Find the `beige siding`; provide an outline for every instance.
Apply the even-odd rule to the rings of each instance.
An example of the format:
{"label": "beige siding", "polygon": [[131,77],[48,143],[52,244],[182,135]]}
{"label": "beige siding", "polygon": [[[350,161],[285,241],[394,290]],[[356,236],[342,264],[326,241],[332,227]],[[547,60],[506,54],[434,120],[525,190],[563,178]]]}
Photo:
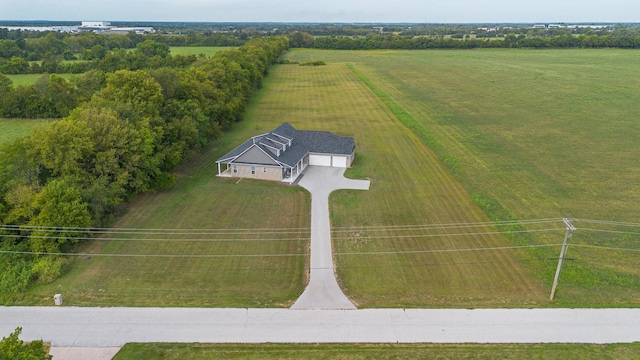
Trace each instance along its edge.
{"label": "beige siding", "polygon": [[[252,174],[252,165],[243,165],[231,164],[231,177],[237,177],[259,179],[265,180],[280,181],[282,180],[282,168],[278,167],[265,166],[255,165],[255,174]],[[234,171],[234,166],[236,167],[236,171]]]}

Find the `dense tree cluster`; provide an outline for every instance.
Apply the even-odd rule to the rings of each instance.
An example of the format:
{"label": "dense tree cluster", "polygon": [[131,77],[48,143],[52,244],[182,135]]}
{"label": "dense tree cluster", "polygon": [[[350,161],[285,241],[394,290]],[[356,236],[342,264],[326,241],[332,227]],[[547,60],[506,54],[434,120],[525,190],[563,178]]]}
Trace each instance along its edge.
{"label": "dense tree cluster", "polygon": [[[55,100],[54,104],[72,109],[68,117],[36,130],[24,139],[0,148],[0,219],[1,231],[0,250],[5,250],[39,253],[32,255],[0,253],[0,293],[22,290],[35,280],[49,281],[57,276],[63,264],[62,259],[49,255],[66,249],[88,234],[68,229],[98,227],[108,223],[117,206],[139,193],[170,186],[174,180],[171,170],[185,158],[197,151],[236,121],[241,119],[248,99],[260,85],[268,69],[287,48],[289,39],[282,37],[249,40],[242,48],[222,51],[210,58],[202,58],[186,69],[165,67],[142,70],[119,70],[108,73],[96,71],[86,74],[66,89],[87,100],[74,109],[74,103]],[[148,43],[136,49],[148,56],[163,56],[164,47]],[[58,77],[52,76],[47,87],[62,86]]]}
{"label": "dense tree cluster", "polygon": [[[83,50],[78,55],[81,61],[64,61],[62,57],[50,51],[45,53],[42,57],[42,61],[28,61],[24,58],[16,56],[2,57],[3,42],[8,40],[0,40],[0,73],[8,74],[49,73],[67,73],[78,74],[94,69],[105,71],[113,71],[121,69],[133,70],[151,68],[157,68],[165,66],[176,67],[182,67],[187,66],[196,61],[197,57],[193,55],[189,56],[180,55],[170,56],[169,44],[148,39],[138,43],[132,52],[124,48],[117,48],[110,50],[99,44]],[[8,55],[13,53],[7,45],[4,53]],[[75,55],[71,54],[72,59],[76,59]]]}
{"label": "dense tree cluster", "polygon": [[[42,76],[34,85],[13,87],[9,78],[0,73],[0,117],[9,118],[59,118],[67,116],[72,109],[89,100],[94,93],[105,85],[105,74],[119,70],[132,70],[169,68],[180,69],[187,68],[199,59],[193,55],[186,56],[180,55],[170,56],[168,45],[149,40],[145,40],[137,45],[136,49],[132,51],[121,49],[105,51],[91,62],[70,64],[70,66],[80,65],[77,70],[82,72],[68,81],[56,74]],[[52,73],[65,72],[63,68],[53,63],[47,66],[44,61],[41,67],[48,67],[47,71]]]}
{"label": "dense tree cluster", "polygon": [[631,49],[640,48],[640,36],[586,35],[580,35],[576,36],[567,34],[547,37],[510,34],[501,39],[481,38],[469,38],[414,36],[369,34],[363,37],[335,36],[321,37],[314,37],[306,33],[295,33],[290,36],[290,47],[303,47],[325,49],[351,50],[388,49],[463,49],[486,48],[627,48]]}
{"label": "dense tree cluster", "polygon": [[[76,34],[45,32],[26,32],[15,30],[0,29],[0,73],[9,74],[48,73],[81,73],[91,69],[113,70],[113,66],[120,66],[119,69],[130,68],[146,68],[143,62],[150,61],[152,65],[170,66],[159,59],[167,59],[169,46],[239,46],[245,43],[247,39],[220,33],[177,35],[141,35],[133,33],[126,35],[104,35],[91,32],[83,32]],[[145,51],[149,47],[145,43],[160,44],[167,50],[159,52],[151,53]],[[126,50],[134,48],[143,51],[131,53]],[[83,62],[65,62],[65,60],[86,60]],[[185,61],[179,57],[176,61]]]}

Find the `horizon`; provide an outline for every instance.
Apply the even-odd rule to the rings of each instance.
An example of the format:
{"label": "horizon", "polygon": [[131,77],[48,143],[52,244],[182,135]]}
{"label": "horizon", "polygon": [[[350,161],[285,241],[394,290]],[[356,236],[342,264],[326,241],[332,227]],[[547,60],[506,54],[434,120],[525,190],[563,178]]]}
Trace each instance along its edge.
{"label": "horizon", "polygon": [[115,22],[136,22],[261,23],[372,23],[448,24],[553,23],[563,22],[568,23],[634,23],[639,21],[640,3],[635,0],[617,0],[585,2],[581,0],[542,0],[532,3],[515,3],[510,0],[487,0],[481,3],[471,0],[399,0],[394,2],[375,0],[327,0],[321,3],[309,3],[291,0],[141,0],[134,1],[114,0],[109,2],[88,0],[60,0],[53,2],[45,0],[31,0],[15,1],[7,0],[0,8],[0,14],[9,21],[35,21],[40,18],[44,21],[74,21],[62,19],[110,19]]}
{"label": "horizon", "polygon": [[79,23],[93,21],[102,21],[114,23],[146,23],[191,24],[332,24],[349,25],[360,24],[364,25],[371,24],[386,24],[409,25],[476,25],[480,24],[505,25],[551,24],[592,24],[596,25],[609,24],[640,24],[640,22],[610,21],[546,21],[524,22],[422,22],[366,21],[178,21],[148,20],[112,20],[104,19],[60,20],[26,19],[21,20],[11,19],[0,19],[0,23],[22,22],[31,23]]}

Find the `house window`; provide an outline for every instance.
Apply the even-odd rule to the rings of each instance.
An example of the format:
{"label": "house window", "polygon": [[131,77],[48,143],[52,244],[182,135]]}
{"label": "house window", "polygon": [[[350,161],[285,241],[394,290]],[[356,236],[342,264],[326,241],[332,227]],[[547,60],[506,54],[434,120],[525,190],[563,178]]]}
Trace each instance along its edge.
{"label": "house window", "polygon": [[267,172],[267,168],[265,166],[263,169],[264,174],[265,173]]}
{"label": "house window", "polygon": [[256,174],[256,170],[255,166],[252,166],[251,169],[251,174],[254,175]]}
{"label": "house window", "polygon": [[233,165],[233,172],[236,173],[237,173],[237,166],[235,165]]}

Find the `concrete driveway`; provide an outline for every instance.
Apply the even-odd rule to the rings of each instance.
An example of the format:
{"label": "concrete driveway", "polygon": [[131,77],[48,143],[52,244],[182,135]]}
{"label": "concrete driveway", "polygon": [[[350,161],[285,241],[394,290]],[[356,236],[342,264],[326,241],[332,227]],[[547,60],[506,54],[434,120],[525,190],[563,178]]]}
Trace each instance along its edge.
{"label": "concrete driveway", "polygon": [[295,310],[331,310],[356,309],[355,305],[347,298],[338,284],[335,275],[333,262],[328,198],[331,192],[341,189],[368,190],[370,185],[369,180],[352,180],[344,177],[345,168],[338,168],[314,166],[309,166],[298,184],[310,192],[312,201],[311,222],[311,246],[310,279],[309,283],[302,295],[296,301],[291,308]]}

